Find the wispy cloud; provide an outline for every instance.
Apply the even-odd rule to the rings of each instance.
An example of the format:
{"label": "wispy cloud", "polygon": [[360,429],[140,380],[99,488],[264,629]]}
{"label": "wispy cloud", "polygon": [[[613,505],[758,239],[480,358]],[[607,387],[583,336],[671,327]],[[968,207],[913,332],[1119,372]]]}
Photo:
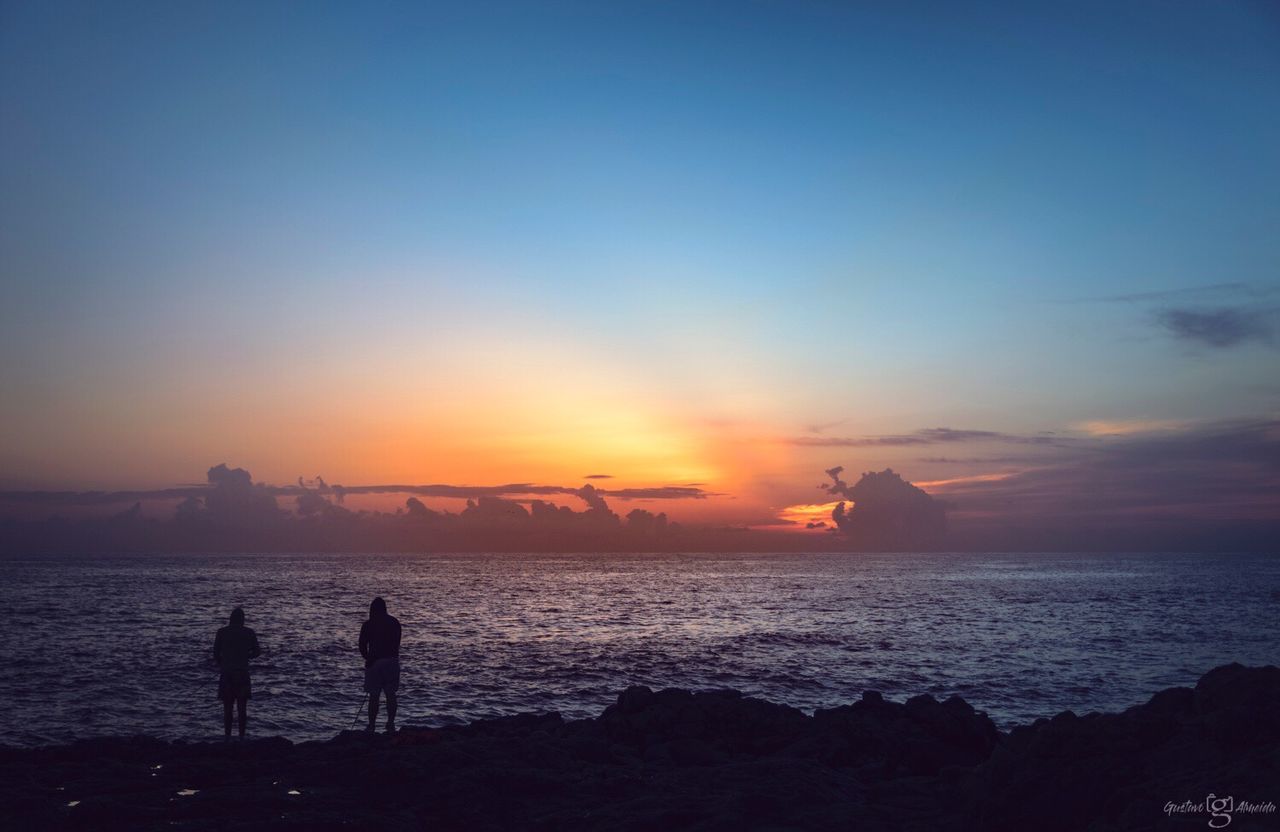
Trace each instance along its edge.
{"label": "wispy cloud", "polygon": [[1179,340],[1199,346],[1221,349],[1233,347],[1251,342],[1270,343],[1274,341],[1276,315],[1274,310],[1242,307],[1220,307],[1216,308],[1171,308],[1159,310],[1156,314],[1156,321],[1167,333]]}
{"label": "wispy cloud", "polygon": [[914,460],[922,464],[945,465],[989,465],[993,464],[1008,465],[1022,465],[1046,462],[1059,458],[1056,454],[1052,456],[1026,454],[1028,455],[1009,455],[970,457],[959,457],[939,456],[919,457]]}
{"label": "wispy cloud", "polygon": [[1062,303],[1157,303],[1215,296],[1249,295],[1258,296],[1270,293],[1269,289],[1255,287],[1243,282],[1221,282],[1219,283],[1174,289],[1073,298],[1060,301]]}
{"label": "wispy cloud", "polygon": [[824,433],[828,430],[848,422],[847,418],[827,422],[813,423],[807,425],[803,428],[807,433],[818,434]]}
{"label": "wispy cloud", "polygon": [[916,487],[927,490],[934,489],[945,489],[952,486],[996,482],[1002,481],[1016,475],[1016,472],[1006,472],[1004,473],[992,473],[972,475],[932,481],[917,481],[913,483]]}
{"label": "wispy cloud", "polygon": [[1097,296],[1059,301],[1063,303],[1101,303],[1146,306],[1149,323],[1176,340],[1193,346],[1221,350],[1252,343],[1274,344],[1280,321],[1280,309],[1275,302],[1280,293],[1280,286],[1253,284],[1235,281],[1174,289]]}
{"label": "wispy cloud", "polygon": [[1072,424],[1072,428],[1096,437],[1115,436],[1129,436],[1139,434],[1171,431],[1188,427],[1188,423],[1180,420],[1158,419],[1121,419],[1117,420],[1097,419]]}
{"label": "wispy cloud", "polygon": [[918,430],[912,433],[903,434],[851,437],[833,437],[811,436],[790,437],[783,440],[786,444],[803,447],[894,447],[973,442],[998,442],[1018,444],[1051,445],[1064,440],[1058,437],[1043,435],[1024,435],[985,430],[959,429],[939,427]]}

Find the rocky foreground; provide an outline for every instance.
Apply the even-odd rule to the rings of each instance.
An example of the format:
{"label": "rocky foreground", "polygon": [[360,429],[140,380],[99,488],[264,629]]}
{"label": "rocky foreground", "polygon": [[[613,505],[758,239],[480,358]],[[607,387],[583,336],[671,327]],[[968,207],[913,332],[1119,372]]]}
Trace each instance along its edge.
{"label": "rocky foreground", "polygon": [[[556,714],[515,716],[441,729],[405,729],[392,738],[347,732],[329,741],[294,744],[276,737],[232,745],[173,743],[146,738],[106,738],[41,749],[0,749],[0,802],[7,829],[229,829],[710,830],[1163,830],[1225,828],[1236,830],[1280,827],[1280,668],[1227,665],[1203,675],[1194,689],[1171,688],[1120,714],[1058,715],[1006,733],[958,697],[940,703],[928,695],[893,704],[870,692],[854,703],[808,716],[795,709],[730,693],[630,688],[597,719],[565,722]],[[1233,798],[1232,807],[1205,805],[1207,796]]]}

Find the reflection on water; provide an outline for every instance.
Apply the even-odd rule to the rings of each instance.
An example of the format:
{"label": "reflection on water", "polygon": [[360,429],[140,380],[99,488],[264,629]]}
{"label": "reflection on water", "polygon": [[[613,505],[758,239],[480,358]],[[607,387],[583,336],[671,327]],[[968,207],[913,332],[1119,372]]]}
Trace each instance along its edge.
{"label": "reflection on water", "polygon": [[405,627],[400,724],[441,723],[532,710],[560,710],[566,717],[595,716],[628,684],[735,689],[806,709],[846,703],[868,688],[899,698],[923,692],[961,695],[1005,726],[1063,710],[1120,709],[1228,661],[1256,664],[1280,662],[1280,558],[1274,556],[1108,555],[665,555],[167,556],[0,561],[0,663],[0,741],[26,745],[108,733],[204,738],[221,735],[221,713],[210,652],[214,634],[234,605],[243,605],[265,651],[254,667],[250,732],[322,739],[350,726],[362,700],[362,667],[354,644],[370,598],[381,594]]}

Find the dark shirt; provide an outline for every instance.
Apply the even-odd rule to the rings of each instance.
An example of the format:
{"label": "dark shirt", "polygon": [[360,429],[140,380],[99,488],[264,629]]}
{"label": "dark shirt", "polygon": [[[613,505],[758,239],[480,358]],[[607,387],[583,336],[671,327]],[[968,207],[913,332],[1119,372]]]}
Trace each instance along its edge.
{"label": "dark shirt", "polygon": [[217,631],[213,651],[215,660],[222,670],[248,670],[249,660],[261,654],[255,632],[250,628],[242,626],[224,626]]}
{"label": "dark shirt", "polygon": [[365,666],[369,667],[377,661],[384,658],[398,658],[401,636],[401,626],[397,619],[390,615],[380,615],[368,619],[362,626],[359,638],[360,653],[365,657]]}

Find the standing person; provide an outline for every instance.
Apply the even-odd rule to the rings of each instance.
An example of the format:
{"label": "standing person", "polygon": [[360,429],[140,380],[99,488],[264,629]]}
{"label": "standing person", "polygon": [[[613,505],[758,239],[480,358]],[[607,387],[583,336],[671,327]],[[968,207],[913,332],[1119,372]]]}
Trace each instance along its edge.
{"label": "standing person", "polygon": [[231,612],[229,625],[218,629],[213,648],[213,656],[220,669],[218,697],[224,704],[224,728],[225,740],[231,740],[233,702],[238,707],[239,739],[244,740],[247,727],[247,702],[251,695],[249,661],[259,656],[260,650],[255,632],[244,625],[245,615],[242,608],[238,607]]}
{"label": "standing person", "polygon": [[401,638],[401,626],[398,620],[387,613],[386,603],[380,596],[371,601],[369,617],[362,625],[359,637],[359,649],[365,660],[365,689],[369,696],[367,733],[375,731],[379,705],[380,694],[385,693],[387,702],[387,733],[394,733],[400,670],[398,657]]}

